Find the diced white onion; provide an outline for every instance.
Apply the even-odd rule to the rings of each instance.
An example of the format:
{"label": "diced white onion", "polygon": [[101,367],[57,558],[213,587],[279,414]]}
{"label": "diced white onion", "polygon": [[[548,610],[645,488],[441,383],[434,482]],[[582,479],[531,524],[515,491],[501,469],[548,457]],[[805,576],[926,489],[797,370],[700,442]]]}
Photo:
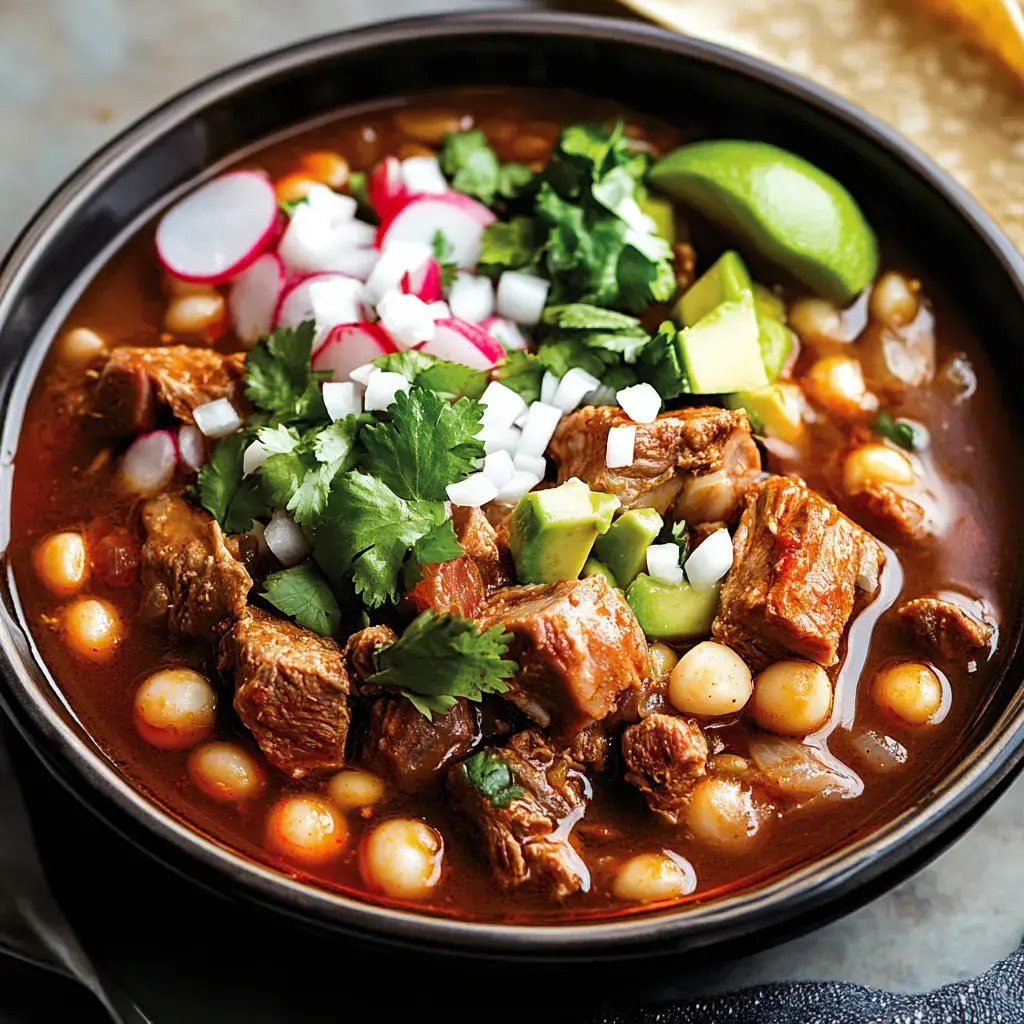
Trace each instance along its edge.
{"label": "diced white onion", "polygon": [[312,550],[301,528],[285,510],[275,510],[266,528],[264,538],[268,547],[282,565],[286,567],[294,566],[308,557]]}
{"label": "diced white onion", "polygon": [[[347,249],[360,250],[372,248],[375,242],[378,228],[356,218],[340,225],[334,229],[334,238],[339,249]],[[339,267],[340,272],[352,272]]]}
{"label": "diced white onion", "polygon": [[479,507],[495,499],[498,494],[498,488],[482,471],[471,475],[462,481],[446,486],[446,492],[449,499],[453,504],[467,507]]}
{"label": "diced white onion", "polygon": [[394,402],[398,391],[408,391],[412,385],[402,374],[388,371],[381,371],[372,375],[367,381],[364,401],[365,411],[384,411]]}
{"label": "diced white onion", "polygon": [[193,418],[196,425],[207,438],[221,438],[233,433],[242,426],[241,418],[228,398],[221,398],[198,406],[193,411]]}
{"label": "diced white onion", "polygon": [[534,402],[530,407],[526,423],[522,430],[522,435],[516,452],[531,455],[543,455],[562,415],[560,408],[541,402]]}
{"label": "diced white onion", "polygon": [[542,377],[540,395],[540,401],[549,405],[553,404],[553,400],[559,385],[559,379],[549,371],[545,371]]}
{"label": "diced white onion", "polygon": [[607,437],[606,456],[605,460],[607,468],[619,468],[633,465],[636,433],[637,428],[634,424],[610,428]]}
{"label": "diced white onion", "polygon": [[729,531],[723,528],[712,533],[689,555],[684,564],[684,569],[688,582],[695,588],[707,587],[726,576],[732,566],[733,558],[733,546]]}
{"label": "diced white onion", "polygon": [[499,490],[511,481],[515,473],[516,468],[508,451],[501,450],[484,456],[482,472]]}
{"label": "diced white onion", "polygon": [[529,346],[527,339],[516,324],[510,320],[503,318],[495,318],[491,322],[487,332],[508,349],[525,349]]}
{"label": "diced white onion", "polygon": [[498,491],[497,500],[511,502],[516,502],[540,483],[542,478],[526,470],[517,469],[509,482]]}
{"label": "diced white onion", "polygon": [[243,476],[247,477],[257,470],[269,456],[271,453],[265,445],[257,439],[253,441],[248,445],[243,454]]}
{"label": "diced white onion", "polygon": [[446,302],[438,300],[427,305],[427,308],[433,320],[449,319],[452,315],[451,309]]}
{"label": "diced white onion", "polygon": [[295,436],[289,431],[282,428],[278,429],[264,428],[256,440],[250,443],[243,454],[243,476],[247,476],[256,471],[271,454],[291,452],[298,442]]}
{"label": "diced white onion", "polygon": [[410,193],[417,194],[442,194],[449,191],[449,186],[440,168],[437,156],[418,156],[408,158],[402,161],[400,167],[400,175],[402,182]]}
{"label": "diced white onion", "polygon": [[518,393],[497,381],[492,381],[487,386],[479,400],[485,407],[481,423],[485,426],[500,429],[508,429],[526,409],[526,403]]}
{"label": "diced white onion", "polygon": [[427,259],[431,259],[433,255],[431,247],[425,243],[396,241],[386,244],[368,277],[364,291],[365,300],[371,305],[376,305],[386,293],[399,288],[401,279],[406,272],[412,272],[419,269]]}
{"label": "diced white onion", "polygon": [[426,303],[416,296],[394,290],[385,294],[377,305],[377,312],[384,327],[399,348],[408,348],[419,343],[432,340],[435,334],[435,322]]}
{"label": "diced white onion", "polygon": [[357,279],[338,276],[314,281],[308,285],[309,299],[317,330],[323,333],[336,325],[354,323],[360,319],[359,302],[363,287]]}
{"label": "diced white onion", "polygon": [[538,480],[543,479],[547,471],[547,466],[546,459],[542,456],[534,455],[521,452],[517,452],[514,457],[514,465],[516,469],[525,471],[537,476]]}
{"label": "diced white onion", "polygon": [[494,288],[489,278],[463,272],[459,272],[449,290],[448,303],[454,317],[471,322],[479,323],[492,315],[494,307]]}
{"label": "diced white onion", "polygon": [[485,454],[491,454],[498,451],[506,451],[513,455],[518,449],[521,441],[522,431],[516,427],[498,427],[484,426],[476,435],[484,444]]}
{"label": "diced white onion", "polygon": [[322,218],[334,227],[352,220],[355,216],[358,204],[354,197],[335,192],[325,185],[318,183],[310,185],[306,193],[306,202],[308,206],[318,217]]}
{"label": "diced white onion", "polygon": [[549,292],[549,282],[536,276],[516,271],[504,271],[498,279],[496,306],[498,315],[520,324],[528,326],[538,324]]}
{"label": "diced white onion", "polygon": [[587,393],[599,387],[601,382],[595,377],[579,367],[575,367],[568,370],[559,382],[557,389],[551,403],[563,412],[567,413],[575,409]]}
{"label": "diced white onion", "polygon": [[349,372],[350,379],[365,386],[374,374],[381,372],[381,368],[371,363],[367,363],[356,367]]}
{"label": "diced white onion", "polygon": [[677,585],[683,583],[683,570],[679,563],[679,546],[673,542],[663,544],[652,544],[647,548],[646,559],[648,574],[658,582],[668,585]]}
{"label": "diced white onion", "polygon": [[651,423],[656,419],[661,406],[661,397],[655,388],[647,383],[641,383],[617,391],[615,397],[618,403],[632,420],[638,423]]}
{"label": "diced white onion", "polygon": [[330,381],[323,384],[322,389],[323,400],[329,416],[332,422],[354,415],[358,416],[362,411],[362,401],[363,387],[357,383],[349,382],[336,382]]}

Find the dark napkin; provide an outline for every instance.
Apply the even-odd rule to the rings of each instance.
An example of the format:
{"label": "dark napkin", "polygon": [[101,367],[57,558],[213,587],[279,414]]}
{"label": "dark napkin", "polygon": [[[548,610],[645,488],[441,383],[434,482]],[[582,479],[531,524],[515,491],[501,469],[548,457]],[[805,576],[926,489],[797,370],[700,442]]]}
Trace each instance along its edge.
{"label": "dark napkin", "polygon": [[[353,987],[363,989],[359,1009],[383,999],[390,1019],[425,1011],[424,998],[445,1012],[425,1019],[522,1021],[525,1005],[532,1021],[556,1020],[563,1024],[826,1024],[1022,1024],[1024,1020],[1024,951],[1011,955],[975,981],[950,985],[926,996],[897,995],[843,983],[779,983],[712,997],[685,998],[687,991],[706,989],[710,972],[676,960],[587,969],[585,965],[563,966],[556,971],[432,958],[294,930],[285,923],[202,890],[159,865],[93,817],[60,787],[0,717],[0,1024],[103,1019],[102,1006],[114,1024],[192,1024],[196,1022],[263,1024],[296,1021],[315,1024],[351,1019]],[[11,987],[11,963],[2,953],[45,967]],[[80,982],[84,1009],[69,1013],[67,987],[53,972]],[[26,985],[35,989],[24,1013]],[[518,998],[509,996],[513,976]]]}

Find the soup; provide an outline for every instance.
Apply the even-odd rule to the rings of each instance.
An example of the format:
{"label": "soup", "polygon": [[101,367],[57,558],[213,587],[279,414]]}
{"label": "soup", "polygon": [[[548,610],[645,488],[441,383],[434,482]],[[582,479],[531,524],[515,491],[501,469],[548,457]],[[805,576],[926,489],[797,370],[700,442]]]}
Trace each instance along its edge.
{"label": "soup", "polygon": [[[57,339],[29,407],[17,456],[11,560],[22,604],[43,659],[84,727],[137,787],[197,830],[301,880],[365,899],[464,919],[533,922],[594,919],[678,906],[757,885],[867,833],[913,804],[958,753],[959,738],[988,697],[1000,658],[999,625],[1010,612],[1015,484],[992,379],[977,338],[897,244],[876,236],[842,186],[790,154],[749,143],[685,143],[693,135],[581,96],[506,90],[433,95],[293,134],[194,191],[120,250],[87,288]],[[750,186],[769,170],[816,191],[825,209],[798,239],[791,210]]]}

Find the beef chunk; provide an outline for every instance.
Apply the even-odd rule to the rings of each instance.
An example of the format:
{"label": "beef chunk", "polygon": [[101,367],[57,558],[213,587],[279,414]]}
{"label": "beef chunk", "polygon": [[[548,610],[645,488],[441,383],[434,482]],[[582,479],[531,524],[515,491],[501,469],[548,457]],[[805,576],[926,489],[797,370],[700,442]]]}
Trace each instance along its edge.
{"label": "beef chunk", "polygon": [[672,824],[677,823],[688,801],[693,786],[705,774],[709,752],[708,742],[695,720],[664,714],[653,714],[626,729],[622,737],[622,752],[629,770],[624,778],[642,792],[651,809]]}
{"label": "beef chunk", "polygon": [[350,636],[343,649],[343,656],[347,672],[353,681],[365,682],[375,671],[373,656],[378,648],[396,642],[398,638],[394,631],[383,625],[368,626]]}
{"label": "beef chunk", "polygon": [[170,629],[187,636],[204,637],[215,636],[246,610],[246,597],[253,582],[244,566],[231,555],[219,525],[207,514],[175,495],[161,495],[146,502],[142,509],[142,522],[146,537],[142,550],[142,575],[149,591],[145,604],[150,607],[166,607]]}
{"label": "beef chunk", "polygon": [[919,504],[890,486],[878,484],[866,487],[849,495],[848,501],[855,514],[867,525],[886,538],[918,539],[928,532],[925,510]]}
{"label": "beef chunk", "polygon": [[480,508],[452,506],[452,520],[458,542],[469,557],[476,563],[489,595],[498,589],[513,585],[516,581],[515,570],[507,544],[507,534],[504,540]]}
{"label": "beef chunk", "polygon": [[121,347],[113,350],[96,379],[90,412],[99,418],[106,432],[112,435],[136,433],[152,429],[156,423],[159,406],[167,406],[176,417],[186,423],[193,423],[192,412],[200,404],[226,397],[241,406],[243,397],[242,378],[245,354],[223,355],[211,350],[179,345],[159,347]]}
{"label": "beef chunk", "polygon": [[438,771],[450,763],[467,755],[473,747],[478,734],[476,713],[467,700],[460,700],[443,715],[435,715],[429,721],[406,697],[384,697],[374,701],[370,708],[368,725],[360,750],[359,760],[366,767],[388,779],[399,789],[415,790],[432,781]]}
{"label": "beef chunk", "polygon": [[838,649],[859,588],[873,594],[885,556],[874,538],[799,480],[773,476],[748,496],[747,505],[734,537],[734,563],[723,587],[718,614],[713,625],[713,636],[737,650],[754,669],[792,653],[829,667],[838,661]]}
{"label": "beef chunk", "polygon": [[471,619],[480,612],[484,604],[486,594],[484,582],[476,562],[467,555],[449,561],[422,566],[422,577],[409,593],[418,613],[432,608],[438,615],[456,615]]}
{"label": "beef chunk", "polygon": [[652,507],[664,516],[670,510],[689,521],[729,519],[737,508],[744,492],[760,473],[760,458],[745,413],[709,407],[682,409],[661,414],[653,423],[637,425],[633,464],[609,470],[605,464],[608,429],[633,423],[623,411],[614,407],[585,407],[562,418],[548,450],[559,466],[558,483],[577,476],[593,489],[619,496],[623,508]]}
{"label": "beef chunk", "polygon": [[348,704],[349,682],[338,643],[254,607],[236,623],[220,642],[220,670],[233,674],[235,685],[234,708],[270,762],[296,779],[314,771],[341,767],[345,761],[345,747],[350,718]]}
{"label": "beef chunk", "polygon": [[448,773],[448,786],[455,808],[468,819],[483,840],[487,856],[496,880],[507,891],[527,884],[559,900],[591,886],[587,866],[569,840],[572,829],[583,815],[589,796],[589,784],[568,755],[555,750],[538,733],[526,732],[515,735],[506,747],[483,749]]}
{"label": "beef chunk", "polygon": [[921,643],[943,661],[959,666],[965,666],[979,658],[986,659],[991,652],[994,629],[993,625],[973,615],[958,603],[935,596],[925,596],[903,603],[898,613]]}
{"label": "beef chunk", "polygon": [[592,723],[577,734],[568,752],[574,761],[598,771],[603,771],[606,766],[610,745],[606,723],[602,721]]}
{"label": "beef chunk", "polygon": [[621,695],[639,687],[650,668],[645,637],[624,597],[599,574],[580,580],[564,580],[551,584],[506,588],[490,598],[476,624],[482,629],[500,625],[514,636],[508,655],[521,666],[506,696],[542,726],[552,725],[555,735],[570,741],[589,723],[602,719],[614,710]]}

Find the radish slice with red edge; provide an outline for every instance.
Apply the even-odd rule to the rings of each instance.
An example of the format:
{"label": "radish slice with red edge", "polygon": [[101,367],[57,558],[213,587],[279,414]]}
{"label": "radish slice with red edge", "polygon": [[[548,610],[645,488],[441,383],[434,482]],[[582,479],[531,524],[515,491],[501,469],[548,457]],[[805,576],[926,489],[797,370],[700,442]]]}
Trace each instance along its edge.
{"label": "radish slice with red edge", "polygon": [[179,428],[177,440],[177,444],[180,463],[186,468],[197,473],[205,464],[208,457],[207,441],[201,430],[193,424],[182,424]]}
{"label": "radish slice with red edge", "polygon": [[504,357],[505,351],[499,342],[478,325],[454,318],[436,320],[434,339],[419,347],[420,351],[448,361],[460,363],[476,369],[489,369]]}
{"label": "radish slice with red edge", "polygon": [[254,171],[236,171],[218,177],[201,186],[176,204],[162,218],[156,230],[156,246],[159,259],[168,272],[185,281],[216,285],[224,283],[243,271],[267,248],[276,236],[279,223],[279,211],[273,186],[265,175]]}
{"label": "radish slice with red edge", "polygon": [[344,281],[354,280],[347,275],[331,272],[325,272],[307,276],[294,281],[283,292],[274,317],[274,327],[295,328],[305,321],[315,319],[313,302],[310,287],[317,282]]}
{"label": "radish slice with red edge", "polygon": [[409,197],[389,216],[382,216],[382,223],[376,236],[379,249],[392,242],[417,242],[431,245],[438,232],[443,235],[449,247],[450,259],[460,267],[471,268],[478,262],[481,251],[483,230],[496,219],[490,209],[472,198],[457,192],[450,192],[443,195],[414,195]]}
{"label": "radish slice with red edge", "polygon": [[431,256],[416,270],[406,272],[402,277],[400,285],[402,293],[414,295],[425,303],[432,303],[440,300],[442,292],[441,275],[441,269],[437,260]]}
{"label": "radish slice with red edge", "polygon": [[174,435],[166,430],[157,430],[138,436],[122,456],[118,471],[118,479],[122,487],[131,493],[143,496],[153,495],[163,490],[170,484],[178,465],[178,448]]}
{"label": "radish slice with red edge", "polygon": [[286,277],[284,265],[275,253],[264,253],[233,281],[229,295],[228,302],[235,333],[246,347],[252,347],[261,337],[270,333],[274,323],[274,318],[284,290]]}
{"label": "radish slice with red edge", "polygon": [[528,349],[527,339],[513,322],[502,317],[492,316],[481,322],[480,326],[489,334],[500,342],[508,349]]}
{"label": "radish slice with red edge", "polygon": [[381,219],[385,221],[405,201],[409,193],[402,179],[401,164],[395,156],[387,156],[372,170],[367,185],[367,193],[370,204]]}
{"label": "radish slice with red edge", "polygon": [[364,321],[356,323],[340,325],[332,329],[323,343],[312,353],[311,366],[314,371],[331,371],[335,381],[345,381],[351,379],[349,375],[351,370],[369,363],[381,356],[397,352],[397,348],[385,329],[380,324]]}

